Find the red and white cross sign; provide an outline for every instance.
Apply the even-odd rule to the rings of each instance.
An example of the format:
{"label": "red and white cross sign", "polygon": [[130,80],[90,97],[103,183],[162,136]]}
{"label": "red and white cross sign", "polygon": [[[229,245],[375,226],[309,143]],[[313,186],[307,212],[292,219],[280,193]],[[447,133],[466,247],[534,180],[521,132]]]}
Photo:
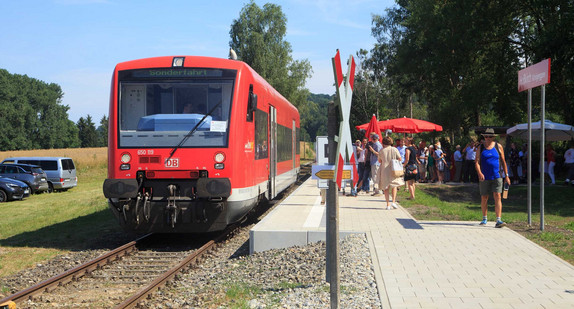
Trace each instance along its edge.
{"label": "red and white cross sign", "polygon": [[341,188],[345,151],[350,157],[349,161],[352,166],[353,174],[353,187],[355,186],[358,180],[357,169],[353,151],[349,119],[351,106],[355,69],[355,63],[352,54],[349,58],[346,79],[343,75],[339,51],[338,49],[335,57],[332,59],[334,71],[338,104],[342,117],[339,128],[339,135],[338,148],[337,152],[338,156],[335,166],[334,180],[337,184],[339,188]]}

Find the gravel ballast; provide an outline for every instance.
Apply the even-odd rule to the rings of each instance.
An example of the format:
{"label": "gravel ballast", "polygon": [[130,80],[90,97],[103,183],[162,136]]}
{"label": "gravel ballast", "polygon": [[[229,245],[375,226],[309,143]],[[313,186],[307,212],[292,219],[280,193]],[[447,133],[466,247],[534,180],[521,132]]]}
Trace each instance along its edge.
{"label": "gravel ballast", "polygon": [[[227,245],[222,249],[230,254],[218,251],[217,256],[204,261],[199,267],[184,274],[173,284],[156,294],[154,301],[145,305],[151,308],[228,308],[234,306],[242,308],[328,308],[330,304],[329,284],[325,280],[325,242],[314,243],[306,246],[271,250],[251,255],[242,255],[248,247],[246,242],[233,253],[233,246]],[[340,247],[340,308],[381,308],[367,240],[364,234],[353,234],[342,240]]]}

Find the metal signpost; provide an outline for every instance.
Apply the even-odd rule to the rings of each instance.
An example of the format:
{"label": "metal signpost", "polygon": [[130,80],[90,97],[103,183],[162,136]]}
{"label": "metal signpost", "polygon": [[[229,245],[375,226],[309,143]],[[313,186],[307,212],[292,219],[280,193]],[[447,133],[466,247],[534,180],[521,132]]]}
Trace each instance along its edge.
{"label": "metal signpost", "polygon": [[[343,76],[339,52],[338,49],[335,56],[332,60],[336,87],[336,101],[329,106],[328,124],[329,152],[329,164],[334,164],[333,174],[329,181],[329,187],[326,200],[327,204],[327,275],[327,279],[330,284],[330,297],[332,309],[339,308],[339,238],[338,215],[338,190],[341,186],[343,178],[349,177],[348,173],[344,171],[345,156],[349,156],[353,177],[352,186],[354,186],[358,180],[355,161],[355,157],[353,151],[349,121],[355,70],[355,62],[351,55],[349,59],[346,78]],[[331,176],[329,172],[322,170],[317,177],[326,177]],[[334,135],[339,126],[338,140]],[[339,123],[335,122],[338,117]],[[335,142],[338,143],[335,149]]]}
{"label": "metal signpost", "polygon": [[[338,215],[339,208],[338,201],[338,192],[335,180],[332,178],[328,180],[328,186],[326,200],[326,213],[327,217],[326,228],[326,278],[330,285],[330,301],[332,309],[338,308],[339,304],[339,243],[338,245],[339,238]],[[337,147],[335,142],[338,125],[336,107],[332,102],[328,108],[328,128],[329,150],[329,164],[334,166],[337,155],[336,151]],[[337,173],[333,173],[335,177]]]}
{"label": "metal signpost", "polygon": [[542,86],[541,93],[541,101],[540,156],[540,169],[541,173],[540,182],[540,230],[544,231],[544,178],[545,134],[544,128],[545,114],[545,85],[550,83],[550,71],[551,60],[548,58],[538,63],[521,70],[518,73],[518,92],[528,90],[528,164],[527,168],[528,190],[528,224],[531,225],[531,186],[532,182],[531,175],[532,149],[531,115],[532,103],[532,88]]}

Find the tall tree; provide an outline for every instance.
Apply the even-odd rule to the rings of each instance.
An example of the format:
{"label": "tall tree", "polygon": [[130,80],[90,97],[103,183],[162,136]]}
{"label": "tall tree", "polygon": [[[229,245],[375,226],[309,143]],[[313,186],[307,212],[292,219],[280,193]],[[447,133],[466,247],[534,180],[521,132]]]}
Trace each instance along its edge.
{"label": "tall tree", "polygon": [[101,118],[100,122],[100,126],[97,129],[98,137],[99,143],[98,141],[98,146],[105,147],[107,147],[108,143],[108,128],[109,118],[105,115]]}
{"label": "tall tree", "polygon": [[49,84],[24,75],[11,74],[7,71],[0,69],[0,129],[3,133],[0,137],[0,150],[38,149],[78,147],[79,142],[75,125],[72,121],[68,120],[68,113],[69,107],[61,104],[63,93],[59,85],[53,83]]}
{"label": "tall tree", "polygon": [[[563,121],[569,124],[574,124],[574,1],[560,0],[527,0],[521,1],[516,14],[520,24],[515,33],[509,40],[516,46],[526,63],[523,65],[531,65],[547,58],[551,58],[551,83],[547,85],[546,90],[547,111],[560,116],[555,121]],[[535,107],[540,100],[535,100]]]}
{"label": "tall tree", "polygon": [[279,5],[267,3],[261,8],[252,1],[242,8],[239,18],[233,21],[230,32],[230,47],[235,50],[239,59],[247,63],[274,87],[278,91],[297,107],[307,103],[308,90],[304,88],[306,80],[311,76],[312,70],[308,60],[293,60],[291,55],[292,50],[290,43],[284,40],[287,20]]}
{"label": "tall tree", "polygon": [[438,1],[413,0],[409,1],[398,1],[398,6],[387,10],[384,16],[377,15],[373,16],[373,35],[378,40],[372,52],[374,58],[370,61],[380,76],[387,77],[390,82],[402,88],[402,102],[408,102],[416,97],[428,107],[429,120],[442,124],[447,131],[468,131],[469,127],[483,124],[488,125],[515,123],[521,119],[524,107],[520,105],[516,88],[516,73],[519,67],[519,56],[516,50],[508,40],[512,35],[518,24],[514,14],[516,10],[516,2],[507,0],[495,1]]}
{"label": "tall tree", "polygon": [[82,117],[78,120],[77,125],[79,133],[79,138],[81,142],[81,148],[94,147],[98,147],[98,135],[96,131],[95,124],[94,124],[90,115],[88,115],[85,119]]}

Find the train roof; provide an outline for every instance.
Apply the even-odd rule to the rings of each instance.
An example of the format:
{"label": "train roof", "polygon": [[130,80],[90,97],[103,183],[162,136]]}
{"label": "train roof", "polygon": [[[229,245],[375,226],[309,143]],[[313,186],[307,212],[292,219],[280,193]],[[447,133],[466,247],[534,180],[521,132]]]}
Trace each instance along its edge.
{"label": "train roof", "polygon": [[231,69],[239,71],[249,71],[254,79],[264,86],[267,90],[272,92],[294,108],[296,109],[294,105],[286,99],[283,95],[273,88],[270,84],[245,62],[238,60],[234,60],[222,58],[202,56],[192,56],[177,55],[173,56],[165,56],[145,58],[128,61],[117,64],[115,69],[116,71],[144,68],[167,68],[171,67],[175,58],[184,58],[183,68],[214,68]]}
{"label": "train roof", "polygon": [[137,59],[119,63],[116,67],[117,70],[125,70],[141,68],[145,68],[172,67],[173,59],[176,58],[184,58],[184,63],[183,67],[191,67],[214,68],[241,69],[243,65],[248,65],[241,61],[213,57],[197,56],[173,55],[175,56],[166,56]]}

